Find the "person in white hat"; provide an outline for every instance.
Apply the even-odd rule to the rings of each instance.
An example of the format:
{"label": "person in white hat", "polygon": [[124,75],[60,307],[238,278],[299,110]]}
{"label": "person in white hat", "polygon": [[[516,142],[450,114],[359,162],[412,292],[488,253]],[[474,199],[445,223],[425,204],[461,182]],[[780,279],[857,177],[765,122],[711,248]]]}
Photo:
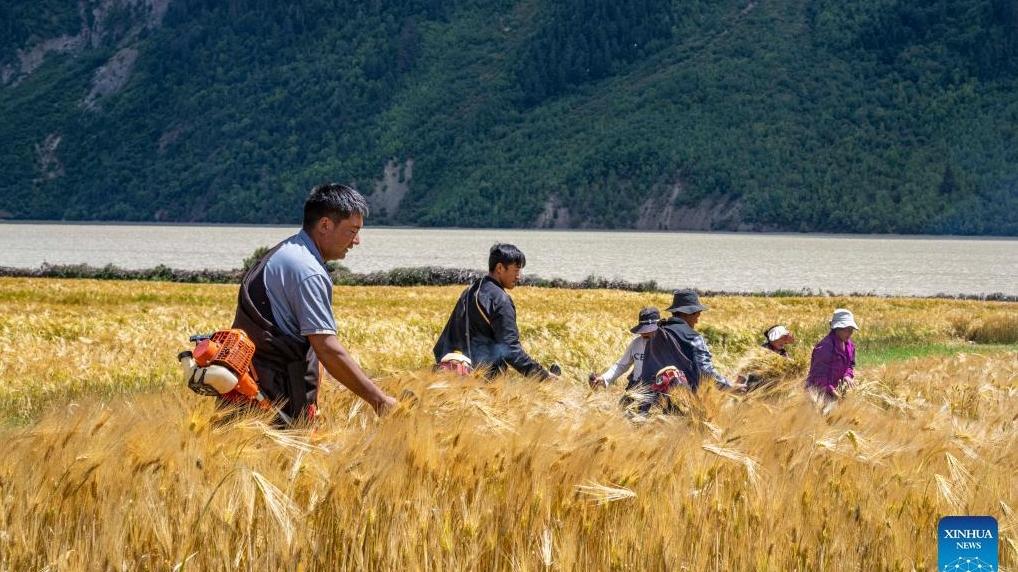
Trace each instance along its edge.
{"label": "person in white hat", "polygon": [[[764,330],[763,335],[764,340],[759,349],[754,349],[746,353],[740,361],[739,372],[737,381],[744,384],[746,391],[754,390],[771,384],[778,381],[771,372],[775,369],[776,359],[790,361],[788,346],[796,342],[795,337],[785,325],[775,325]],[[782,365],[777,370],[785,370]]]}
{"label": "person in white hat", "polygon": [[788,357],[788,353],[787,346],[795,342],[795,336],[783,325],[776,325],[765,330],[763,347],[784,357]]}
{"label": "person in white hat", "polygon": [[830,333],[813,348],[810,369],[806,382],[806,386],[811,395],[823,409],[825,413],[829,412],[835,402],[843,396],[844,390],[854,385],[855,347],[850,338],[859,328],[851,311],[839,308],[834,311],[830,324]]}

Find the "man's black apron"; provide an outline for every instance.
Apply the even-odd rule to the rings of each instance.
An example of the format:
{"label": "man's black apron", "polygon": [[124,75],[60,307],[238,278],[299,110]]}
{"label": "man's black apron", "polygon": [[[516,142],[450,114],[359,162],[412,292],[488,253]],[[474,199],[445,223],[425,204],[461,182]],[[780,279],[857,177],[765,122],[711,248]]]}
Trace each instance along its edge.
{"label": "man's black apron", "polygon": [[264,268],[267,261],[281,247],[281,243],[273,248],[252,268],[243,277],[239,293],[236,316],[232,327],[244,330],[254,343],[256,349],[252,362],[261,392],[291,418],[296,420],[308,417],[309,406],[313,415],[316,407],[321,371],[318,358],[306,337],[296,339],[283,333],[274,322],[271,303],[266,291],[264,279]]}

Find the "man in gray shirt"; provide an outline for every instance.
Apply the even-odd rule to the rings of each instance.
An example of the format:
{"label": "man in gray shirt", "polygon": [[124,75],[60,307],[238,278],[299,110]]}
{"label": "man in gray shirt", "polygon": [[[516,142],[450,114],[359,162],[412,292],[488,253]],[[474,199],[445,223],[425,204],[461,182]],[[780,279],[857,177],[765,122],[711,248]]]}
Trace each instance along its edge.
{"label": "man in gray shirt", "polygon": [[368,403],[380,414],[397,402],[370,380],[338,340],[336,323],[332,311],[332,284],[325,261],[343,259],[351,248],[360,243],[359,232],[368,213],[367,203],[356,190],[341,184],[325,184],[314,188],[305,202],[302,230],[276,246],[245,275],[241,288],[234,327],[244,329],[255,343],[256,350],[253,361],[261,390],[269,399],[282,403],[282,411],[289,418],[311,420],[317,415],[317,394],[321,373],[320,364],[335,378]]}

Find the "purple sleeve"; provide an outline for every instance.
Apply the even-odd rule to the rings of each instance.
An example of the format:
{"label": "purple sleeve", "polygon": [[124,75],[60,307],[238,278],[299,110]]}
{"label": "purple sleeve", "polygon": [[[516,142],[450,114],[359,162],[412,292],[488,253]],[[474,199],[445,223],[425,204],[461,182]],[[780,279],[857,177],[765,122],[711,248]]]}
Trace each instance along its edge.
{"label": "purple sleeve", "polygon": [[836,380],[831,380],[830,371],[833,355],[832,346],[825,340],[817,344],[813,349],[809,374],[807,380],[807,385],[817,387],[830,389],[835,384]]}
{"label": "purple sleeve", "polygon": [[855,378],[854,366],[856,362],[855,357],[855,344],[849,341],[846,346],[846,352],[848,356],[848,362],[845,377]]}

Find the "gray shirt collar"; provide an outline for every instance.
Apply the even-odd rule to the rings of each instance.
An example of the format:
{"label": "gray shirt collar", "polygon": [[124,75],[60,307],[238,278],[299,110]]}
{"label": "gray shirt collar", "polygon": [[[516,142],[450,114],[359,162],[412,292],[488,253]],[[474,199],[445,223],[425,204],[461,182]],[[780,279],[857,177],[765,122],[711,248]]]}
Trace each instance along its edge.
{"label": "gray shirt collar", "polygon": [[303,228],[296,236],[297,240],[302,242],[314,256],[324,269],[328,270],[326,262],[311,237]]}

